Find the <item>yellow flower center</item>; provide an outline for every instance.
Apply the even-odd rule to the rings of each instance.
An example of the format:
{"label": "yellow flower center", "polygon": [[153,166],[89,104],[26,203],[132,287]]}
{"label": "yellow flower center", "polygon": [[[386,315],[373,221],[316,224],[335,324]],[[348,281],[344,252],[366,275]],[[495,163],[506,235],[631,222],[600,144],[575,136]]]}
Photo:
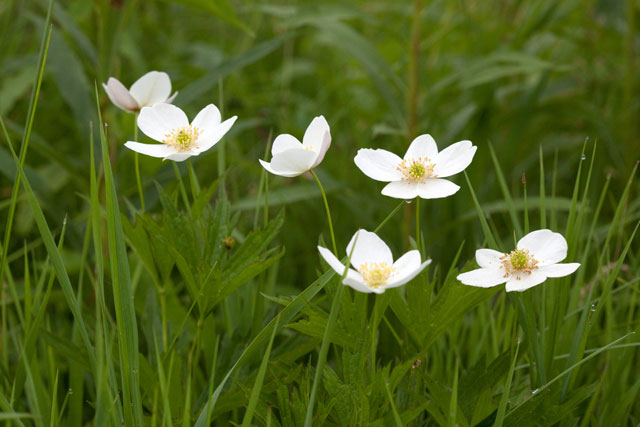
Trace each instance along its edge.
{"label": "yellow flower center", "polygon": [[402,180],[412,183],[425,183],[428,178],[435,178],[438,176],[433,173],[435,165],[431,162],[429,158],[423,157],[418,157],[420,158],[408,159],[403,160],[396,169],[402,173]]}
{"label": "yellow flower center", "polygon": [[371,288],[377,288],[385,285],[391,275],[395,270],[393,266],[389,266],[386,262],[372,262],[363,264],[359,267],[359,271],[362,275],[367,285]]}
{"label": "yellow flower center", "polygon": [[517,249],[508,254],[506,252],[500,259],[505,271],[505,277],[509,277],[515,275],[516,279],[520,281],[521,274],[525,274],[529,275],[533,270],[537,269],[538,261],[534,259],[527,249]]}
{"label": "yellow flower center", "polygon": [[193,148],[198,148],[195,144],[202,131],[196,127],[189,125],[184,127],[178,128],[165,135],[164,143],[175,148],[181,152],[189,150]]}

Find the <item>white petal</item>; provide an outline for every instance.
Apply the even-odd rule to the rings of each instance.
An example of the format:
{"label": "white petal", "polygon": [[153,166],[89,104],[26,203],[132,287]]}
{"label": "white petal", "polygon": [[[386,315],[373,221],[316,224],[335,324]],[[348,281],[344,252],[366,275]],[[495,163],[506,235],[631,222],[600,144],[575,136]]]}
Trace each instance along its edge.
{"label": "white petal", "polygon": [[192,126],[196,127],[202,131],[202,132],[206,132],[210,129],[215,129],[221,122],[221,115],[217,107],[213,104],[209,104],[200,111],[196,116],[191,123]]}
{"label": "white petal", "polygon": [[567,242],[561,234],[550,231],[552,230],[544,229],[534,231],[524,236],[517,244],[517,249],[528,249],[530,253],[538,262],[538,267],[556,263],[561,261],[566,258],[567,252]]}
{"label": "white petal", "polygon": [[[343,284],[347,285],[358,291],[368,293],[372,292],[372,289],[367,286],[364,282],[364,280],[358,272],[352,269],[348,269],[345,279],[343,280]],[[318,246],[318,249],[321,255],[330,267],[341,277],[345,274],[345,267],[331,251],[324,247]]]}
{"label": "white petal", "polygon": [[421,258],[420,253],[416,250],[408,252],[401,257],[393,264],[394,270],[394,275],[390,278],[389,283],[384,286],[384,288],[391,288],[401,286],[409,282],[421,272],[423,271],[425,267],[431,263],[431,260],[427,260],[421,264]]}
{"label": "white petal", "polygon": [[431,199],[447,197],[457,192],[460,188],[459,186],[450,181],[443,179],[430,178],[424,183],[417,184],[418,195],[424,199]]}
{"label": "white petal", "polygon": [[120,81],[112,77],[110,77],[106,85],[103,82],[103,87],[112,103],[121,109],[131,112],[135,112],[139,109],[139,105],[126,88]]}
{"label": "white petal", "polygon": [[237,119],[237,116],[233,116],[220,124],[207,130],[200,135],[197,141],[198,148],[193,150],[199,154],[209,149],[217,143],[230,129]]}
{"label": "white petal", "polygon": [[559,277],[563,277],[573,273],[580,267],[580,263],[565,263],[563,264],[553,264],[540,267],[538,270],[546,276],[552,278]]}
{"label": "white petal", "polygon": [[353,236],[347,247],[347,257],[351,252],[355,241],[355,247],[351,256],[351,264],[358,269],[362,264],[375,262],[384,263],[390,266],[394,263],[391,251],[384,241],[378,236],[375,233],[360,229]]}
{"label": "white petal", "polygon": [[288,174],[293,173],[302,174],[310,169],[315,159],[317,154],[312,151],[300,148],[298,149],[290,149],[274,155],[271,161],[271,168],[276,171]]}
{"label": "white petal", "polygon": [[133,96],[141,107],[147,106],[151,106],[157,103],[164,102],[168,99],[171,93],[171,84],[169,76],[165,72],[151,71],[141,77],[131,86],[130,91],[131,95]]}
{"label": "white petal", "polygon": [[533,271],[529,274],[524,273],[519,275],[515,274],[511,276],[507,282],[506,289],[507,292],[517,291],[520,292],[524,291],[545,281],[547,277],[542,273],[538,271]]}
{"label": "white petal", "polygon": [[502,268],[501,258],[505,255],[501,252],[490,249],[478,249],[476,252],[476,260],[479,266],[485,268],[493,268],[495,269]]}
{"label": "white petal", "polygon": [[289,134],[282,134],[277,136],[273,142],[272,149],[271,151],[273,156],[284,151],[291,149],[302,149],[302,144],[295,137]]}
{"label": "white petal", "polygon": [[155,140],[162,142],[171,131],[189,125],[188,119],[185,113],[179,108],[170,104],[157,104],[152,107],[143,107],[137,121],[139,127],[146,135]]}
{"label": "white petal", "polygon": [[303,137],[302,145],[306,147],[315,151],[319,152],[322,146],[323,141],[326,133],[330,131],[329,125],[323,116],[319,116],[314,118],[307,128]]}
{"label": "white petal", "polygon": [[263,161],[265,160],[259,159],[259,161],[264,168],[269,172],[275,175],[277,175],[285,177],[294,177],[300,175],[300,173],[298,172],[289,172],[277,171],[272,168],[270,163]]}
{"label": "white petal", "polygon": [[178,91],[175,92],[175,93],[168,98],[165,102],[166,103],[172,103],[178,94]]}
{"label": "white petal", "polygon": [[417,137],[413,140],[408,149],[403,159],[428,158],[433,162],[438,153],[437,146],[435,140],[429,134],[425,134]]}
{"label": "white petal", "polygon": [[435,160],[434,173],[439,177],[447,177],[458,173],[464,170],[471,162],[475,154],[477,147],[473,146],[471,142],[464,140],[451,145],[439,153]]}
{"label": "white petal", "polygon": [[402,199],[407,199],[407,200],[416,198],[418,195],[418,184],[414,183],[409,183],[406,181],[393,181],[386,185],[383,189],[381,193],[386,196]]}
{"label": "white petal", "polygon": [[137,152],[143,154],[154,157],[163,158],[176,152],[176,149],[172,147],[165,144],[145,144],[137,142],[131,141],[125,142],[125,147]]}
{"label": "white petal", "polygon": [[402,160],[400,157],[393,153],[382,149],[360,149],[354,159],[355,164],[363,173],[372,179],[385,182],[400,181],[402,177],[402,173],[397,169]]}
{"label": "white petal", "polygon": [[176,152],[169,155],[163,158],[163,160],[172,160],[178,162],[184,161],[188,158],[193,156],[197,156],[199,153],[189,150],[188,151]]}
{"label": "white petal", "polygon": [[457,280],[461,281],[463,284],[473,286],[486,288],[498,285],[507,281],[508,277],[504,277],[504,271],[498,269],[488,268],[480,268],[457,275]]}

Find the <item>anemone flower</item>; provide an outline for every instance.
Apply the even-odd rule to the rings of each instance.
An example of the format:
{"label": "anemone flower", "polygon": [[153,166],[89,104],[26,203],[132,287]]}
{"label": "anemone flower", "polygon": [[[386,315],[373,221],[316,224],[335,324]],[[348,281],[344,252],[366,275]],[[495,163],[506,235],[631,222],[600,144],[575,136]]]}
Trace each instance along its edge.
{"label": "anemone flower", "polygon": [[134,113],[139,111],[144,107],[152,106],[157,103],[171,103],[178,93],[176,91],[171,97],[171,82],[169,77],[165,72],[151,71],[141,77],[128,89],[116,78],[110,77],[107,83],[102,85],[113,104],[123,110]]}
{"label": "anemone flower", "polygon": [[286,177],[294,177],[302,174],[318,166],[322,161],[331,143],[330,127],[323,116],[319,116],[314,118],[307,128],[303,137],[302,143],[296,138],[289,134],[281,134],[273,141],[271,162],[267,162],[259,160],[262,166],[270,173]]}
{"label": "anemone flower", "polygon": [[452,182],[443,178],[451,176],[462,171],[471,163],[477,148],[469,141],[461,141],[451,145],[439,153],[436,143],[430,135],[426,134],[413,139],[403,159],[391,152],[381,149],[359,149],[354,161],[364,174],[375,180],[389,182],[382,190],[382,194],[390,197],[402,199],[412,199],[418,197],[429,199],[447,197],[457,192],[460,187]]}
{"label": "anemone flower", "polygon": [[466,285],[481,287],[492,287],[506,282],[506,291],[524,291],[543,282],[548,278],[561,277],[571,274],[577,270],[579,263],[558,263],[567,257],[567,243],[562,235],[546,229],[531,232],[518,241],[516,249],[508,253],[503,253],[489,249],[480,249],[476,251],[476,261],[481,268],[457,275],[457,279]]}
{"label": "anemone flower", "polygon": [[186,114],[179,108],[173,105],[161,103],[150,107],[143,107],[136,122],[143,133],[162,144],[146,144],[133,141],[128,141],[124,146],[139,153],[155,157],[177,161],[182,161],[192,156],[196,156],[214,146],[229,130],[236,120],[237,115],[221,123],[221,114],[215,105],[209,104],[199,112],[190,124]]}
{"label": "anemone flower", "polygon": [[[361,229],[355,233],[346,249],[347,255],[351,254],[350,264],[356,269],[349,269],[342,283],[360,292],[382,294],[387,289],[396,287],[406,284],[422,271],[432,260],[427,260],[421,263],[421,258],[419,250],[412,250],[406,253],[394,262],[391,251],[384,241],[374,233]],[[343,275],[347,267],[341,263],[331,251],[318,245],[319,252],[332,269],[339,275]]]}

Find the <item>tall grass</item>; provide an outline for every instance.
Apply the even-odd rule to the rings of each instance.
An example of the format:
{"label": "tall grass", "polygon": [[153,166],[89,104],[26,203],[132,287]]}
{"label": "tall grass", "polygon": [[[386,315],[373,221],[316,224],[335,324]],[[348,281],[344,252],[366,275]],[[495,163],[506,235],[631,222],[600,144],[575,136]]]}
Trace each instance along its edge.
{"label": "tall grass", "polygon": [[[480,2],[261,2],[9,0],[0,5],[0,126],[0,223],[3,234],[0,268],[0,423],[7,425],[325,425],[637,425],[640,421],[638,360],[638,248],[636,234],[640,220],[637,175],[637,38],[635,2],[530,1]],[[135,156],[122,145],[133,137],[134,117],[112,107],[99,85],[113,74],[127,85],[152,68],[168,72],[179,95],[174,102],[191,114],[211,102],[240,120],[217,147],[182,164]],[[380,196],[381,184],[365,177],[352,162],[359,147],[405,152],[412,136],[430,132],[441,148],[461,139],[471,139],[479,150],[469,169],[455,180],[463,189],[446,199],[407,203]],[[549,227],[567,237],[569,262],[582,263],[575,275],[550,280],[522,294],[463,286],[455,276],[475,267],[474,251],[482,246],[507,251],[529,230]],[[409,246],[418,247],[434,263],[410,284],[378,296],[356,293],[318,258],[317,244],[342,250],[357,228],[375,229],[398,255]],[[310,119],[321,114],[330,122],[333,144],[315,174],[291,179],[269,176],[256,161],[267,156],[273,136],[286,132],[301,136]],[[331,206],[332,230],[324,214]]]}

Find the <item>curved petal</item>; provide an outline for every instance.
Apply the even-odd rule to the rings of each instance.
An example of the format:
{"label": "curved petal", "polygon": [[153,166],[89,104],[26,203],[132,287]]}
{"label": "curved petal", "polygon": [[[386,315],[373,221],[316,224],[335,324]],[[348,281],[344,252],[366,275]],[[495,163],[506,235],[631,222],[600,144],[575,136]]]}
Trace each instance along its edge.
{"label": "curved petal", "polygon": [[265,161],[261,159],[259,159],[259,161],[264,168],[269,172],[275,175],[277,175],[285,177],[294,177],[300,175],[300,173],[298,172],[291,172],[277,171],[272,168],[270,163]]}
{"label": "curved petal", "polygon": [[453,144],[446,148],[438,154],[435,160],[434,173],[439,177],[447,177],[458,173],[464,170],[472,161],[476,151],[477,147],[472,145],[470,141],[465,140]]}
{"label": "curved petal", "polygon": [[194,151],[199,154],[209,149],[222,139],[222,138],[230,129],[237,119],[237,116],[233,116],[220,124],[216,126],[212,129],[208,129],[200,135],[197,141],[197,147]]}
{"label": "curved petal", "polygon": [[163,158],[163,162],[165,160],[170,160],[174,161],[179,162],[183,161],[190,157],[195,156],[197,156],[199,153],[190,150],[188,151],[176,152],[169,155]]}
{"label": "curved petal", "polygon": [[133,141],[129,141],[125,143],[125,147],[142,154],[154,157],[160,158],[164,158],[176,152],[176,149],[172,147],[165,144],[146,144]]}
{"label": "curved petal", "polygon": [[391,251],[384,241],[378,236],[375,233],[360,229],[353,236],[347,247],[347,257],[351,254],[352,248],[355,242],[355,247],[351,256],[351,264],[358,270],[362,264],[376,262],[388,264],[390,267],[393,263],[393,259]]}
{"label": "curved petal", "polygon": [[500,258],[505,255],[501,252],[490,249],[478,249],[476,252],[476,260],[479,266],[485,268],[494,268],[492,269],[502,268],[502,263]]}
{"label": "curved petal", "polygon": [[131,86],[130,91],[131,94],[141,107],[147,106],[151,106],[157,103],[165,102],[169,97],[171,93],[171,84],[169,76],[165,72],[151,71],[141,77]]}
{"label": "curved petal", "polygon": [[319,249],[320,254],[330,267],[340,276],[344,275],[346,267],[331,251],[326,248],[317,245],[318,251]]}
{"label": "curved petal", "polygon": [[[401,286],[409,282],[425,269],[432,262],[430,259],[420,264],[420,255],[417,250],[408,252],[400,258],[394,264],[394,268],[396,268],[395,274],[383,288],[392,288]],[[418,253],[410,257],[413,259],[404,261],[403,259],[413,252]],[[401,266],[397,266],[400,262]]]}
{"label": "curved petal", "polygon": [[343,284],[348,286],[357,291],[365,293],[375,293],[379,294],[384,292],[384,289],[380,288],[371,288],[365,284],[364,280],[361,275],[356,270],[350,269],[348,273],[346,278],[343,280]]}
{"label": "curved petal", "polygon": [[273,156],[284,151],[291,149],[302,149],[302,144],[295,137],[289,134],[282,134],[277,136],[273,142],[272,149],[271,151]]}
{"label": "curved petal", "polygon": [[177,90],[175,93],[168,98],[165,102],[171,104],[175,99],[179,92]]}
{"label": "curved petal", "polygon": [[323,116],[316,116],[306,129],[302,142],[303,146],[313,150],[313,151],[320,152],[327,133],[329,133],[329,143],[330,141],[330,129],[327,122]]}
{"label": "curved petal", "polygon": [[480,268],[459,274],[456,279],[466,285],[486,288],[498,285],[507,281],[509,277],[505,277],[504,271],[491,268]]}
{"label": "curved petal", "polygon": [[300,148],[298,149],[289,149],[274,155],[271,161],[271,168],[276,171],[287,173],[296,173],[299,175],[309,170],[316,157],[316,153],[312,151]]}
{"label": "curved petal", "polygon": [[383,195],[395,198],[408,200],[416,198],[418,195],[418,184],[414,183],[410,183],[406,181],[393,181],[386,185],[381,192]]}
{"label": "curved petal", "polygon": [[408,149],[403,159],[428,158],[433,162],[438,153],[437,146],[435,140],[429,134],[425,134],[417,137],[413,140]]}
{"label": "curved petal", "polygon": [[547,277],[542,273],[538,271],[533,271],[529,274],[523,274],[518,276],[512,275],[507,282],[506,289],[507,292],[517,291],[520,292],[524,291],[545,281]]}
{"label": "curved petal", "polygon": [[185,113],[179,108],[171,104],[156,104],[152,107],[143,107],[137,119],[138,126],[146,135],[155,140],[162,142],[171,131],[178,128],[184,127],[189,125],[188,119]]}
{"label": "curved petal", "polygon": [[374,180],[386,182],[399,181],[402,179],[402,173],[397,169],[402,160],[400,157],[393,153],[382,149],[360,149],[354,159],[355,164],[363,173]]}
{"label": "curved petal", "polygon": [[418,195],[424,199],[431,199],[447,197],[457,192],[460,188],[459,186],[448,180],[436,178],[430,178],[424,183],[417,184]]}
{"label": "curved petal", "polygon": [[557,263],[565,259],[567,254],[567,243],[564,237],[560,234],[547,229],[532,231],[519,240],[517,244],[517,249],[527,249],[530,253],[538,262],[539,267],[552,264]]}
{"label": "curved petal", "polygon": [[331,133],[327,130],[324,134],[321,143],[320,148],[317,152],[317,156],[312,168],[317,167],[321,163],[324,158],[327,151],[330,146],[331,142]]}
{"label": "curved petal", "polygon": [[112,103],[117,106],[117,107],[126,111],[133,112],[138,111],[139,105],[126,88],[120,81],[112,77],[110,77],[106,85],[103,82],[103,87]]}
{"label": "curved petal", "polygon": [[196,127],[204,133],[202,134],[215,130],[217,126],[221,124],[221,116],[220,112],[217,107],[213,104],[208,104],[198,113],[191,123],[192,126]]}
{"label": "curved petal", "polygon": [[553,264],[540,267],[538,270],[546,276],[550,278],[563,277],[569,275],[573,273],[580,267],[580,263],[564,263],[562,264]]}

